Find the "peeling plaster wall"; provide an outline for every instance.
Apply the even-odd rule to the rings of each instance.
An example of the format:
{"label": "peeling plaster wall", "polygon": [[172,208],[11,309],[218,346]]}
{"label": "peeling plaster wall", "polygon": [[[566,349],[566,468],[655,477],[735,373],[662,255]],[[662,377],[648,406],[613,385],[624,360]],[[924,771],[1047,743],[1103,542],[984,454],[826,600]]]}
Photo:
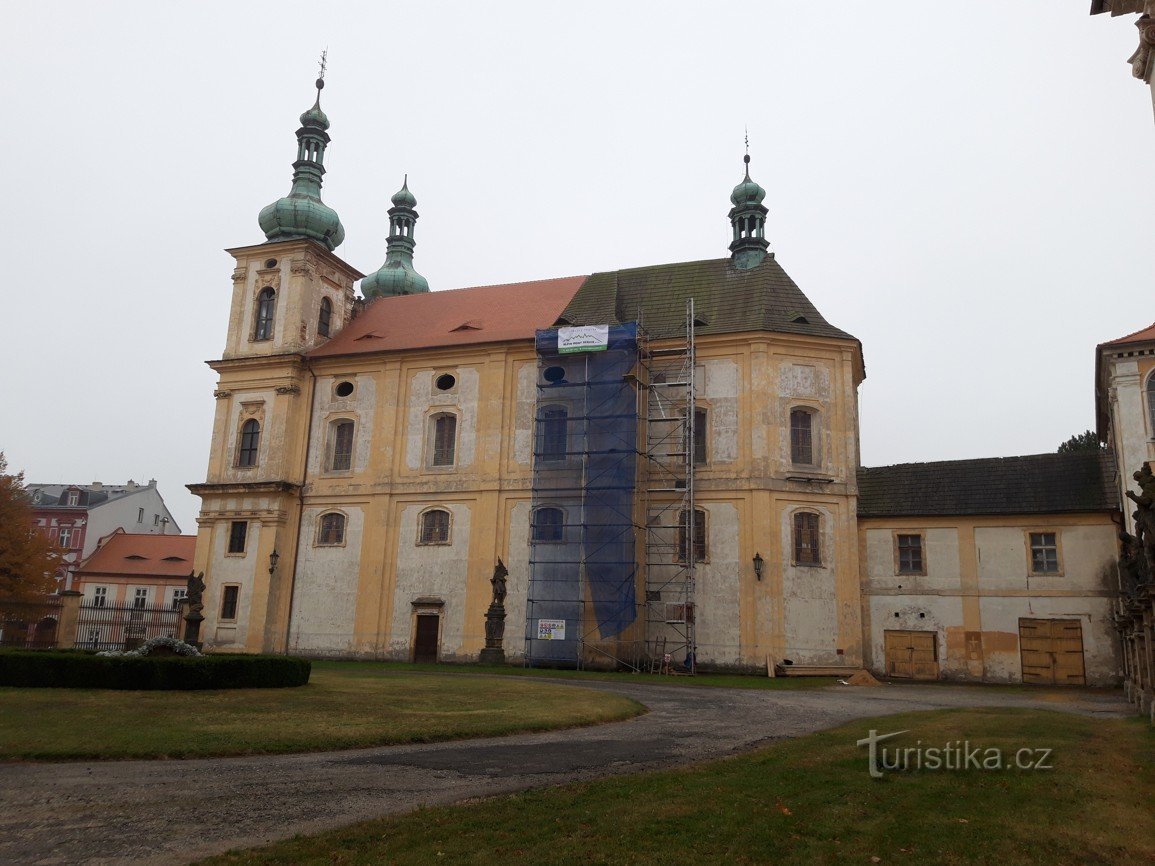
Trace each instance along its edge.
{"label": "peeling plaster wall", "polygon": [[[365,471],[369,466],[374,433],[374,420],[377,406],[376,381],[373,376],[339,375],[317,377],[312,421],[313,441],[311,445],[308,472],[313,478],[322,475],[354,475]],[[334,472],[329,471],[333,448],[331,424],[340,419],[352,419],[355,423],[351,469]],[[344,398],[337,396],[334,389],[339,382],[353,382],[353,393]]]}
{"label": "peeling plaster wall", "polygon": [[698,405],[707,408],[708,433],[707,442],[709,463],[731,463],[739,459],[739,424],[738,419],[740,384],[740,374],[738,364],[729,360],[707,360],[698,368],[696,382]]}
{"label": "peeling plaster wall", "polygon": [[[304,510],[299,548],[291,625],[290,645],[294,652],[329,654],[346,654],[354,651],[354,629],[360,568],[364,515],[361,508],[346,506],[336,508],[330,507],[309,507]],[[341,546],[315,546],[318,518],[324,513],[338,509],[346,515],[345,545]]]}
{"label": "peeling plaster wall", "polygon": [[[219,624],[219,593],[215,596],[217,604],[206,604],[203,612],[205,620],[202,626],[202,634],[206,642],[218,649],[226,650],[245,643],[253,595],[254,560],[260,545],[262,527],[258,521],[249,521],[246,538],[246,545],[244,554],[226,554],[229,535],[229,521],[217,523],[213,536],[214,586],[234,584],[240,585],[236,623]],[[258,504],[245,500],[248,505]]]}
{"label": "peeling plaster wall", "polygon": [[[453,411],[457,416],[457,437],[454,469],[465,469],[472,466],[477,445],[477,422],[479,373],[475,367],[425,369],[413,374],[409,381],[406,444],[406,465],[411,470],[420,470],[428,466],[430,459],[428,452],[432,445],[429,428],[429,417],[441,411]],[[435,387],[434,380],[445,372],[457,377],[456,385],[448,391],[440,391]]]}
{"label": "peeling plaster wall", "polygon": [[1047,598],[985,598],[981,600],[983,631],[983,659],[986,680],[1006,682],[1022,682],[1019,637],[1019,619],[1078,619],[1081,625],[1087,685],[1116,685],[1122,674],[1116,651],[1117,638],[1111,618],[1111,601],[1107,598],[1051,597]]}
{"label": "peeling plaster wall", "polygon": [[941,674],[947,678],[967,678],[969,674],[965,658],[947,655],[947,637],[948,629],[961,627],[963,620],[963,604],[960,596],[904,595],[876,596],[869,599],[870,615],[872,626],[870,635],[874,672],[885,675],[885,631],[892,630],[932,631],[936,633],[936,644]]}
{"label": "peeling plaster wall", "polygon": [[[893,529],[869,529],[864,531],[866,539],[866,586],[873,589],[903,590],[910,594],[931,591],[956,593],[961,591],[961,571],[959,553],[958,531],[954,528],[936,528],[922,529],[915,526],[897,526]],[[900,533],[924,534],[924,561],[927,571],[927,575],[898,574],[894,536]]]}
{"label": "peeling plaster wall", "polygon": [[[843,663],[836,651],[840,646],[838,603],[836,597],[835,572],[837,567],[834,540],[834,515],[826,508],[812,505],[785,508],[780,525],[780,549],[782,554],[785,633],[784,656],[797,664],[833,665]],[[820,513],[821,566],[797,566],[792,564],[793,550],[793,515],[798,510]]]}
{"label": "peeling plaster wall", "polygon": [[[436,598],[442,601],[440,658],[449,660],[459,656],[463,642],[466,592],[469,575],[469,546],[472,514],[469,505],[430,503],[405,505],[400,515],[393,611],[389,637],[389,656],[406,661],[411,657],[413,636],[415,628],[413,602],[419,598]],[[418,545],[419,513],[435,505],[451,512],[450,543],[445,545]],[[470,627],[470,633],[484,633],[484,623],[480,622]]]}
{"label": "peeling plaster wall", "polygon": [[828,362],[816,362],[812,364],[802,364],[783,359],[778,366],[778,412],[774,422],[780,432],[777,460],[781,467],[792,467],[790,428],[790,411],[796,407],[815,409],[812,432],[815,463],[813,467],[840,477],[844,474],[842,468],[836,465],[831,431],[834,420],[832,410],[832,373]]}
{"label": "peeling plaster wall", "polygon": [[531,503],[519,502],[512,507],[507,548],[509,557],[505,561],[509,573],[507,579],[507,597],[505,601],[506,616],[503,647],[507,660],[520,659],[525,655],[526,613],[529,572]]}
{"label": "peeling plaster wall", "polygon": [[741,569],[739,565],[740,555],[738,509],[731,503],[699,502],[697,506],[707,512],[707,562],[699,563],[695,571],[696,584],[695,591],[695,630],[699,663],[737,665],[741,662],[739,587]]}
{"label": "peeling plaster wall", "polygon": [[534,427],[537,390],[537,366],[535,362],[529,362],[518,365],[516,376],[516,402],[514,433],[514,462],[528,467],[532,464]]}
{"label": "peeling plaster wall", "polygon": [[[1007,589],[1053,590],[1100,589],[1099,576],[1104,567],[1110,566],[1116,554],[1115,534],[1112,525],[1064,526],[1023,524],[1018,526],[998,527],[980,527],[975,530],[975,540],[978,553],[978,575],[984,591]],[[1058,534],[1061,574],[1050,576],[1030,576],[1030,552],[1027,533],[1034,529]]]}

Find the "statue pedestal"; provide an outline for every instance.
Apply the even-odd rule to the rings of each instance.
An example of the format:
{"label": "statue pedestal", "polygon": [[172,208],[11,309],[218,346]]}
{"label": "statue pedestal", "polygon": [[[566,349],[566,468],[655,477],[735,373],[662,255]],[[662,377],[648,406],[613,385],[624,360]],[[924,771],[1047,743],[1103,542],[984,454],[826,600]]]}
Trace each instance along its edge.
{"label": "statue pedestal", "polygon": [[481,650],[477,661],[481,664],[485,664],[504,665],[506,660],[503,648],[498,647],[486,647]]}

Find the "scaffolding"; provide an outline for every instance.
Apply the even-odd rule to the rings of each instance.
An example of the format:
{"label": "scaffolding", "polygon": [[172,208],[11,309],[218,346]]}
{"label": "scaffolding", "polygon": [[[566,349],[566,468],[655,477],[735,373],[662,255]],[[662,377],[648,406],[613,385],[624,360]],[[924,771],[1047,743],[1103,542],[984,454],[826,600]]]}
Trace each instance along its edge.
{"label": "scaffolding", "polygon": [[687,301],[685,324],[676,334],[647,335],[637,323],[537,331],[538,380],[533,441],[533,489],[530,529],[530,568],[526,616],[526,663],[532,666],[582,667],[589,664],[661,671],[695,669],[694,583],[696,562],[704,551],[704,521],[695,517],[694,472],[696,458],[704,459],[704,430],[698,429],[695,407],[694,305]]}
{"label": "scaffolding", "polygon": [[638,328],[635,324],[537,331],[538,379],[533,450],[534,457],[529,588],[527,593],[526,658],[528,665],[580,667],[596,660],[607,666],[623,663],[635,668],[642,624],[638,622],[637,588],[639,579],[636,531],[638,448],[637,398]]}
{"label": "scaffolding", "polygon": [[680,334],[643,339],[640,351],[642,430],[644,532],[646,655],[654,673],[680,668],[692,673],[696,667],[695,609],[695,568],[705,551],[705,519],[695,506],[695,464],[705,460],[705,427],[700,427],[696,404],[695,314],[693,298],[687,300],[684,328]]}

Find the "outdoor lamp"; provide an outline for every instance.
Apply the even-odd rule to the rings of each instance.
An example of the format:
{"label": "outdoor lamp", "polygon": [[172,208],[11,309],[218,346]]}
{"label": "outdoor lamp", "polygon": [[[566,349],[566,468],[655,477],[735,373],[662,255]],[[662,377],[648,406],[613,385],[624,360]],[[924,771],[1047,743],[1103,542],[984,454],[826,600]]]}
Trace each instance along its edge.
{"label": "outdoor lamp", "polygon": [[764,560],[757,551],[753,558],[753,562],[754,570],[757,580],[761,581],[762,577]]}
{"label": "outdoor lamp", "polygon": [[280,557],[275,548],[271,553],[269,557],[270,564],[269,573],[271,574],[275,571]]}

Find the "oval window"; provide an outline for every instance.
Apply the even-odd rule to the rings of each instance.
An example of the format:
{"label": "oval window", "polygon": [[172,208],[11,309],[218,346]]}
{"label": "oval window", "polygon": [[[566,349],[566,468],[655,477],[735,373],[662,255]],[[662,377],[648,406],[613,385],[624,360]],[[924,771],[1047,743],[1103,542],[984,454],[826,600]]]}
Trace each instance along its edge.
{"label": "oval window", "polygon": [[353,383],[349,381],[343,381],[335,386],[335,394],[339,397],[347,397],[353,393],[354,389]]}
{"label": "oval window", "polygon": [[456,384],[456,380],[454,376],[450,374],[443,374],[437,378],[435,383],[438,390],[447,391],[453,388]]}
{"label": "oval window", "polygon": [[547,368],[543,372],[543,377],[547,382],[556,383],[562,381],[565,377],[565,368],[558,366],[552,366]]}

